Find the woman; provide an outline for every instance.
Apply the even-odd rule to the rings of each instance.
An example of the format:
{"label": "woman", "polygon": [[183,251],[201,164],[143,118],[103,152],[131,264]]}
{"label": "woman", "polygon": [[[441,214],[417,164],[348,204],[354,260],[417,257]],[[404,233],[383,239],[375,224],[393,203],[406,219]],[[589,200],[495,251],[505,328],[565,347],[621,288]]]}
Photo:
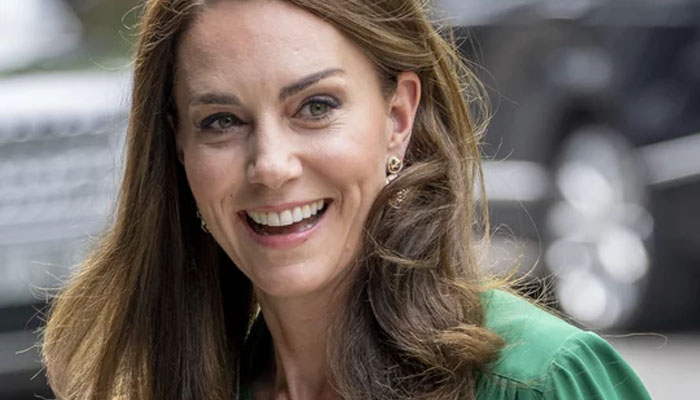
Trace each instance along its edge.
{"label": "woman", "polygon": [[300,0],[234,1],[154,0],[147,2],[136,62],[125,175],[114,224],[54,305],[45,333],[45,358],[50,380],[59,398],[198,399],[336,399],[413,399],[646,398],[639,380],[600,337],[576,329],[505,292],[489,289],[477,272],[475,249],[488,226],[478,214],[472,194],[481,180],[478,145],[479,128],[463,96],[481,105],[477,81],[462,65],[453,47],[431,27],[419,1]]}

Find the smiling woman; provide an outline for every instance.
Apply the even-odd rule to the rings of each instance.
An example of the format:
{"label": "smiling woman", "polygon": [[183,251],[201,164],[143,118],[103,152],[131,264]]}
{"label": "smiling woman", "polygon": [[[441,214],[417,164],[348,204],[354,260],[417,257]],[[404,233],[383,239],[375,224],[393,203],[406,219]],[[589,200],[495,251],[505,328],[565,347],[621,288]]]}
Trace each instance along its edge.
{"label": "smiling woman", "polygon": [[[186,172],[190,188],[209,231],[230,258],[252,282],[269,325],[272,311],[285,314],[303,312],[307,315],[328,313],[315,307],[335,303],[328,297],[348,285],[369,210],[385,182],[385,161],[392,156],[403,159],[420,96],[420,80],[414,72],[398,74],[391,98],[382,93],[378,74],[369,59],[333,26],[297,7],[279,2],[220,2],[199,16],[182,38],[178,51],[175,79],[178,154]],[[304,299],[313,292],[312,305]]]}
{"label": "smiling woman", "polygon": [[[44,354],[51,385],[61,399],[287,399],[437,399],[578,398],[620,393],[645,394],[636,377],[601,338],[581,331],[498,289],[478,274],[476,250],[488,230],[487,216],[477,213],[473,193],[482,185],[478,141],[481,130],[474,117],[483,107],[478,83],[460,61],[452,43],[440,36],[426,19],[427,10],[417,1],[300,0],[236,1],[151,0],[147,1],[137,55],[126,168],[115,222],[55,302],[45,331]],[[471,111],[463,96],[474,101]]]}

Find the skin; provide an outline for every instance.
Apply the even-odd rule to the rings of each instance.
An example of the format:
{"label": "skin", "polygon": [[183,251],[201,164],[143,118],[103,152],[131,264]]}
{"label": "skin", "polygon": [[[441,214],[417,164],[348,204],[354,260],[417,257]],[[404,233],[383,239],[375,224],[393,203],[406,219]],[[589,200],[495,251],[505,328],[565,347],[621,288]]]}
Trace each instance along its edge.
{"label": "skin", "polygon": [[[254,384],[256,399],[291,399],[336,398],[326,369],[325,335],[330,315],[338,311],[347,290],[368,212],[386,178],[386,162],[392,155],[403,159],[420,97],[420,79],[412,72],[399,73],[395,92],[387,98],[381,93],[376,71],[369,59],[334,27],[311,14],[279,1],[251,2],[216,2],[199,16],[179,44],[175,89],[178,116],[176,137],[179,159],[184,165],[191,190],[212,236],[252,282],[274,345],[274,358]],[[256,242],[240,213],[244,210],[275,209],[284,203],[330,199],[330,205],[310,237],[292,246],[277,248]],[[307,83],[293,90],[283,90],[301,82]]]}

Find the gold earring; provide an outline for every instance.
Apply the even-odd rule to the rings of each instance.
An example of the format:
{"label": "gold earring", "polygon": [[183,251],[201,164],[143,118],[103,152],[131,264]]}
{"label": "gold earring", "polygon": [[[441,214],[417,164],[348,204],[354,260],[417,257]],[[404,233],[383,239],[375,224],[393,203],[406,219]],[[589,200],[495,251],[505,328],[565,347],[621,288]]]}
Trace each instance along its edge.
{"label": "gold earring", "polygon": [[197,217],[200,221],[200,228],[206,233],[210,233],[203,218],[202,217],[200,211],[197,209],[196,213]]}
{"label": "gold earring", "polygon": [[402,167],[403,169],[403,164],[402,160],[395,156],[391,156],[387,161],[387,172],[389,172],[389,174],[396,174],[401,171]]}
{"label": "gold earring", "polygon": [[395,195],[393,199],[389,200],[389,204],[392,208],[397,209],[399,209],[404,201],[405,201],[408,195],[408,189],[404,188],[404,189],[399,190]]}
{"label": "gold earring", "polygon": [[386,182],[387,184],[396,178],[403,167],[403,162],[399,158],[395,156],[391,156],[387,161],[386,168],[388,174],[386,178]]}
{"label": "gold earring", "polygon": [[[386,180],[387,184],[392,181],[397,177],[399,172],[403,169],[403,164],[402,160],[395,156],[391,156],[387,161],[387,170],[388,174]],[[398,209],[407,197],[408,193],[407,189],[401,189],[396,193],[394,198],[389,201],[389,205],[393,208]]]}

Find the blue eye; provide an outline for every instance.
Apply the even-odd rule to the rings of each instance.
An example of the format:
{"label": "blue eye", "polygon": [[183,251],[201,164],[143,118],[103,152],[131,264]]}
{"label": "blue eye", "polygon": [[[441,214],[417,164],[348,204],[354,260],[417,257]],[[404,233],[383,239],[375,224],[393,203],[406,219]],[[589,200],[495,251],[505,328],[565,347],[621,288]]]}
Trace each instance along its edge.
{"label": "blue eye", "polygon": [[199,124],[199,128],[204,130],[225,131],[239,125],[243,125],[243,122],[233,114],[226,112],[219,112],[206,117]]}

